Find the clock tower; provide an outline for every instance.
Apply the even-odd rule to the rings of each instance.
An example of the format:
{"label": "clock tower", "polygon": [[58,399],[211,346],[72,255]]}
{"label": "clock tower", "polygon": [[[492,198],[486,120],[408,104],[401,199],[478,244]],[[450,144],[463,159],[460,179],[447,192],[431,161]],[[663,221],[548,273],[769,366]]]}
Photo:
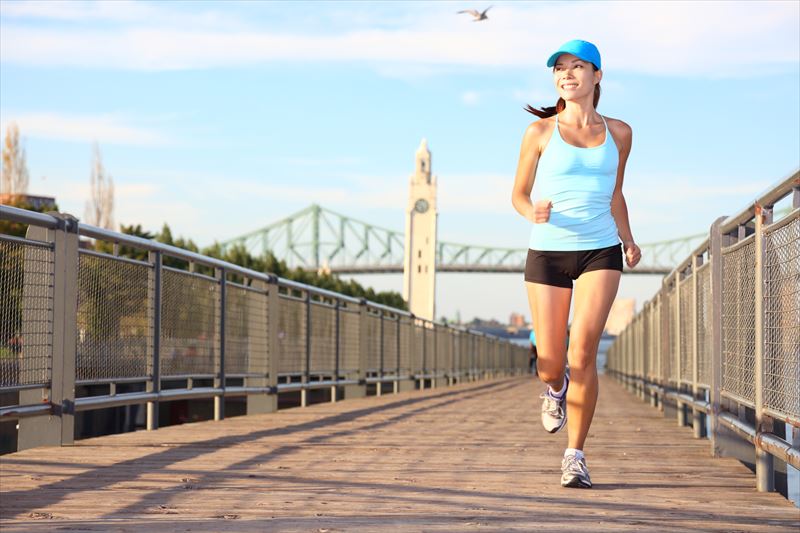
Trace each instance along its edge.
{"label": "clock tower", "polygon": [[427,141],[423,139],[415,155],[415,170],[410,179],[410,193],[406,212],[405,235],[403,296],[408,303],[410,312],[421,318],[435,320],[435,285],[437,218],[436,196],[437,178],[431,174],[431,154],[427,146]]}

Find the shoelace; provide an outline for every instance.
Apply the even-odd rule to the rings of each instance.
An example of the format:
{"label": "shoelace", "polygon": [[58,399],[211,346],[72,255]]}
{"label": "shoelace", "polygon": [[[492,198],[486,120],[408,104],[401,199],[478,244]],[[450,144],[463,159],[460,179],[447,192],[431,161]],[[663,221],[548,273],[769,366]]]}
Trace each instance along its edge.
{"label": "shoelace", "polygon": [[575,455],[569,455],[563,459],[564,465],[563,463],[562,467],[567,473],[577,475],[588,475],[588,469],[584,461],[579,460]]}
{"label": "shoelace", "polygon": [[563,410],[561,406],[559,401],[551,396],[545,392],[540,395],[540,398],[544,399],[543,411],[554,416],[563,416]]}

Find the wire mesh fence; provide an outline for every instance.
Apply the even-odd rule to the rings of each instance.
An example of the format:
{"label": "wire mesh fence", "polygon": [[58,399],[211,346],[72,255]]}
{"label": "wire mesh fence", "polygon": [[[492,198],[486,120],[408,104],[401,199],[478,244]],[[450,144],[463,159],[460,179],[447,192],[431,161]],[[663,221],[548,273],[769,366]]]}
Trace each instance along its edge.
{"label": "wire mesh fence", "polygon": [[13,387],[48,384],[51,379],[52,336],[53,330],[53,288],[54,262],[52,247],[33,242],[5,240],[0,236],[0,387]]}
{"label": "wire mesh fence", "polygon": [[426,373],[435,374],[438,364],[437,341],[436,330],[432,325],[430,328],[424,328],[425,342],[425,346],[424,344],[425,351]]}
{"label": "wire mesh fence", "polygon": [[690,384],[693,380],[693,361],[692,357],[693,343],[693,332],[695,325],[695,319],[693,311],[693,301],[694,293],[692,276],[688,276],[679,282],[679,304],[680,308],[679,339],[680,344],[679,349],[680,370],[679,375],[681,383],[686,384]]}
{"label": "wire mesh fence", "polygon": [[676,366],[674,354],[675,337],[674,320],[675,315],[674,308],[674,288],[663,294],[663,303],[661,315],[661,325],[662,331],[661,340],[662,344],[661,351],[661,376],[664,383],[674,382],[675,374],[674,370]]}
{"label": "wire mesh fence", "polygon": [[340,371],[344,374],[356,372],[359,368],[360,312],[358,306],[349,303],[340,309]]}
{"label": "wire mesh fence", "polygon": [[76,379],[89,381],[105,379],[143,377],[148,376],[148,359],[152,356],[153,343],[152,291],[153,271],[152,265],[139,263],[112,256],[84,253],[79,253],[78,280]]}
{"label": "wire mesh fence", "polygon": [[796,213],[779,224],[767,229],[764,237],[764,404],[767,409],[800,420],[800,357],[797,350],[800,345],[800,213]]}
{"label": "wire mesh fence", "polygon": [[301,373],[305,371],[306,365],[306,336],[307,326],[305,304],[302,300],[287,296],[281,295],[278,316],[278,345],[279,349],[278,362],[278,374],[284,374]]}
{"label": "wire mesh fence", "polygon": [[310,343],[310,373],[328,374],[332,375],[336,369],[336,331],[337,309],[332,305],[311,301],[311,317],[310,330],[311,334]]}
{"label": "wire mesh fence", "polygon": [[755,406],[755,382],[753,378],[755,370],[755,241],[753,235],[737,244],[723,249],[723,276],[726,281],[723,285],[722,300],[722,390],[742,402],[750,406]]}
{"label": "wire mesh fence", "polygon": [[165,376],[193,374],[216,374],[219,347],[220,286],[218,281],[201,275],[165,268],[163,274],[161,329],[161,374]]}
{"label": "wire mesh fence", "polygon": [[[277,378],[295,382],[303,375],[302,388],[331,385],[323,380],[344,378],[341,387],[357,385],[367,391],[365,378],[379,376],[385,380],[415,380],[437,378],[462,379],[459,370],[479,378],[478,363],[496,365],[498,370],[508,370],[512,360],[520,363],[515,372],[527,370],[525,348],[503,346],[499,340],[418,318],[400,310],[257,273],[219,260],[134,237],[89,227],[90,241],[81,241],[81,225],[73,219],[27,214],[43,241],[0,235],[0,393],[31,388],[51,388],[52,403],[23,407],[0,404],[3,416],[39,416],[67,412],[62,407],[72,405],[78,410],[147,403],[147,428],[158,427],[158,402],[183,398],[215,398],[215,418],[224,416],[224,397],[248,395],[247,412],[270,409],[271,401],[250,396],[298,390]],[[109,385],[101,389],[75,388],[97,384]]]}
{"label": "wire mesh fence", "polygon": [[398,344],[400,339],[397,329],[399,324],[399,316],[394,316],[390,318],[384,318],[383,337],[382,341],[383,349],[383,372],[392,374],[396,373],[399,366],[399,348]]}
{"label": "wire mesh fence", "polygon": [[400,375],[409,375],[414,371],[412,367],[411,348],[412,350],[413,341],[411,337],[411,333],[413,329],[413,321],[408,317],[402,316],[399,320],[399,338],[400,344],[399,369]]}
{"label": "wire mesh fence", "polygon": [[[719,455],[730,434],[719,431],[725,427],[754,446],[756,485],[759,491],[773,491],[777,483],[773,458],[800,469],[797,446],[791,437],[800,427],[800,172],[784,180],[734,217],[721,217],[713,224],[708,239],[665,278],[661,290],[642,309],[609,349],[607,368],[634,393],[651,394],[655,405],[672,404],[680,426],[692,425],[695,437],[709,436],[712,454]],[[792,206],[779,221],[771,220],[775,203],[791,198]],[[655,353],[639,355],[642,343]]]}
{"label": "wire mesh fence", "polygon": [[225,314],[225,375],[246,374],[262,376],[267,374],[269,351],[268,335],[269,327],[269,318],[268,295],[266,289],[259,289],[229,285],[226,289]]}
{"label": "wire mesh fence", "polygon": [[382,347],[381,338],[381,317],[378,313],[370,312],[367,317],[365,326],[367,339],[367,346],[366,365],[367,371],[376,373],[380,371],[381,363],[381,351]]}
{"label": "wire mesh fence", "polygon": [[697,280],[697,302],[695,327],[697,332],[698,385],[705,387],[710,387],[711,380],[712,338],[711,322],[712,316],[711,271],[710,262],[701,266],[696,272]]}
{"label": "wire mesh fence", "polygon": [[436,355],[437,353],[436,365],[433,370],[438,373],[444,372],[448,367],[448,334],[447,329],[441,327],[437,327],[436,332]]}

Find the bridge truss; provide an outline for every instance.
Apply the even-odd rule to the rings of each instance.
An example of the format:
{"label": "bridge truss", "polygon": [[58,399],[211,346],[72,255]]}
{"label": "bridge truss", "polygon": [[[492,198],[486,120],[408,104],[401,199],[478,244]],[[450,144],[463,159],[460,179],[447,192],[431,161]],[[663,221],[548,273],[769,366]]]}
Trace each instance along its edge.
{"label": "bridge truss", "polygon": [[[345,274],[368,273],[395,273],[403,271],[404,233],[373,225],[341,214],[314,204],[294,214],[260,229],[222,243],[223,250],[238,243],[257,256],[270,251],[279,259],[285,260],[290,267],[299,267],[310,270],[328,269],[333,273]],[[437,272],[477,272],[510,273],[523,272],[527,249],[497,247],[462,244],[440,241],[437,246]],[[624,271],[631,274],[667,274],[708,236],[704,233],[669,240],[640,244],[642,260],[636,269]]]}

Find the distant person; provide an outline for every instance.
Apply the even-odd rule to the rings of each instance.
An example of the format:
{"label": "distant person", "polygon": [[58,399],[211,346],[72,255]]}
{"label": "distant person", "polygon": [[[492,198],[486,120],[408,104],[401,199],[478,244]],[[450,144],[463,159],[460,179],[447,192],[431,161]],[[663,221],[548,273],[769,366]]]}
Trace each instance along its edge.
{"label": "distant person", "polygon": [[[542,423],[547,431],[555,433],[567,424],[568,444],[562,463],[561,486],[588,488],[592,486],[584,454],[584,446],[596,406],[598,387],[596,362],[599,339],[618,289],[624,258],[631,269],[640,261],[641,253],[633,238],[622,188],[625,166],[631,148],[632,130],[624,121],[604,117],[597,112],[602,75],[600,53],[594,44],[579,39],[566,43],[548,58],[547,66],[553,68],[553,80],[559,99],[554,107],[526,110],[541,118],[529,125],[524,135],[512,195],[513,207],[532,223],[524,277],[537,337],[537,367],[539,376],[548,386],[542,396]],[[574,280],[575,284],[575,306],[570,346],[567,351],[565,340]],[[567,360],[571,371],[566,375]]]}
{"label": "distant person", "polygon": [[538,356],[536,344],[536,340],[535,333],[532,328],[529,335],[529,354],[530,358],[529,365],[530,370],[533,375],[538,376],[537,370],[536,363]]}

